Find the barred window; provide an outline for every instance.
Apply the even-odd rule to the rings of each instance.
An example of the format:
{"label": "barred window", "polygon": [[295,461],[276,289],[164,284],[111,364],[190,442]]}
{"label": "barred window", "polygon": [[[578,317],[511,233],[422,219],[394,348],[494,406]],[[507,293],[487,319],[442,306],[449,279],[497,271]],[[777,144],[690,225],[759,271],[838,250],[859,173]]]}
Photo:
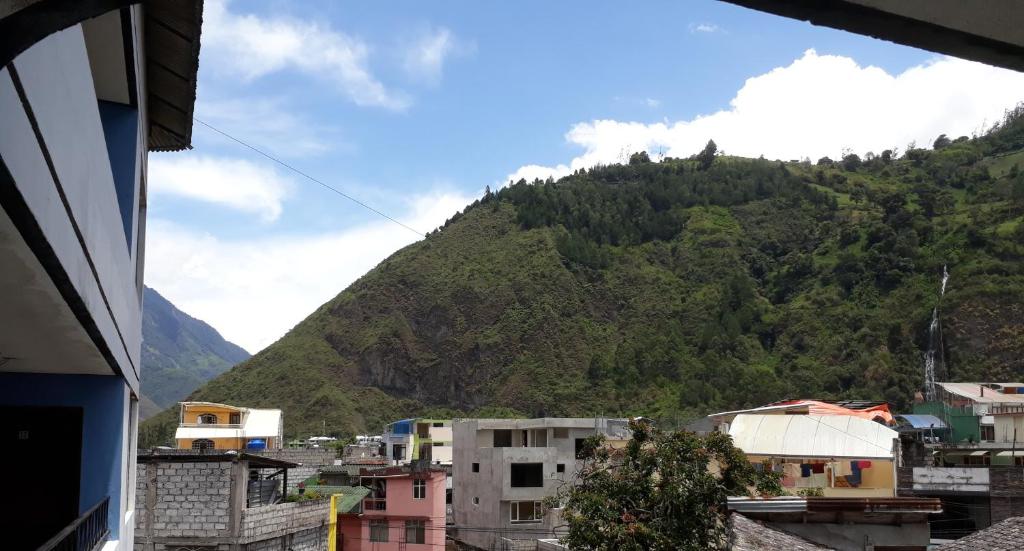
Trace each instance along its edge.
{"label": "barred window", "polygon": [[388,542],[388,521],[384,519],[375,519],[370,521],[370,542]]}
{"label": "barred window", "polygon": [[425,521],[419,520],[407,520],[405,523],[405,539],[406,543],[419,544],[425,543]]}

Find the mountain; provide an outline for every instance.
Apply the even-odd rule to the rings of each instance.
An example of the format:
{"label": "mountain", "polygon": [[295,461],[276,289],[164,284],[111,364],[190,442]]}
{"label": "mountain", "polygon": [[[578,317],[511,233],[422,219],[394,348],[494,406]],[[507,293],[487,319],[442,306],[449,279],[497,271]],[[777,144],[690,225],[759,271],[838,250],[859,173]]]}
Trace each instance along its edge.
{"label": "mountain", "polygon": [[[585,169],[555,182],[519,182],[472,204],[422,241],[398,251],[304,320],[276,343],[197,390],[191,398],[284,409],[287,435],[307,435],[326,423],[330,434],[351,435],[408,415],[650,415],[671,426],[708,411],[739,408],[795,397],[883,399],[905,408],[923,385],[923,361],[933,309],[938,308],[943,337],[938,371],[940,379],[1020,379],[1024,374],[1024,177],[1024,108],[1017,108],[996,128],[975,139],[939,137],[932,150],[912,147],[899,156],[892,151],[811,162],[784,162],[714,155],[713,144],[694,158],[651,161],[644,152],[633,155],[629,164]],[[168,411],[143,426],[143,443],[166,442],[175,419]],[[946,265],[951,276],[940,305],[940,278]]]}
{"label": "mountain", "polygon": [[143,333],[140,416],[145,418],[172,406],[208,381],[228,370],[234,365],[249,358],[250,354],[240,347],[227,341],[211,326],[184,313],[153,289],[145,287],[143,300]]}

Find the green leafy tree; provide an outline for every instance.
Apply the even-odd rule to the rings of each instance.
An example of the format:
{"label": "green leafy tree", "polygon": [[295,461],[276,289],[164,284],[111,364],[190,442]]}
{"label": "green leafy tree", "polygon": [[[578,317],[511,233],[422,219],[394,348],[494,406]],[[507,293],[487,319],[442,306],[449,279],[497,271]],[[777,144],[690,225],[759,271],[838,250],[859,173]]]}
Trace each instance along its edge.
{"label": "green leafy tree", "polygon": [[642,151],[631,154],[629,161],[629,165],[634,165],[650,163],[651,161],[646,151]]}
{"label": "green leafy tree", "polygon": [[707,170],[713,163],[715,156],[717,153],[717,146],[713,140],[709,140],[704,149],[696,156],[701,170]]}
{"label": "green leafy tree", "polygon": [[948,146],[952,143],[950,139],[945,134],[941,134],[933,143],[933,149],[938,150],[944,148]]}
{"label": "green leafy tree", "polygon": [[558,498],[564,503],[563,517],[570,530],[564,540],[571,549],[639,551],[728,549],[727,496],[778,495],[782,492],[778,475],[769,471],[757,471],[728,436],[717,432],[703,437],[687,431],[661,432],[644,421],[631,424],[633,438],[624,449],[616,450],[603,444],[601,436],[587,440],[586,457],[575,484],[560,492]]}

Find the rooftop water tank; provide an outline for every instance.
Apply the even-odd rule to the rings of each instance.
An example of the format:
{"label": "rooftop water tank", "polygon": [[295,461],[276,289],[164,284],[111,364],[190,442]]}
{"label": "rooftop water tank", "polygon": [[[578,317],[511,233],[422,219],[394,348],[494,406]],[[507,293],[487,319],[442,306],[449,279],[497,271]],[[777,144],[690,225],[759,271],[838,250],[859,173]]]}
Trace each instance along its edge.
{"label": "rooftop water tank", "polygon": [[266,441],[263,439],[251,439],[247,442],[246,447],[247,449],[256,450],[265,450],[267,447]]}

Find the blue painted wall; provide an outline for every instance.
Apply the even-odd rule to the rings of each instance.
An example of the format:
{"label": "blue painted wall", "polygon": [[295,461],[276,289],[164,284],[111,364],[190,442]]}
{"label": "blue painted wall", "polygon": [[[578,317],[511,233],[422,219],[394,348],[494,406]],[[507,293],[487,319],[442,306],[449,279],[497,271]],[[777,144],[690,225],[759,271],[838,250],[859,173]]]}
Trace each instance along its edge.
{"label": "blue painted wall", "polygon": [[99,112],[104,131],[108,155],[128,248],[131,250],[134,219],[135,197],[135,169],[138,140],[138,112],[136,108],[116,103],[100,100],[98,104]]}
{"label": "blue painted wall", "polygon": [[122,379],[116,376],[13,373],[0,373],[0,406],[67,406],[83,408],[83,425],[79,514],[83,513],[106,496],[110,497],[108,523],[112,539],[119,539],[122,471],[121,462],[125,443],[122,437],[127,416],[126,397],[129,388]]}

